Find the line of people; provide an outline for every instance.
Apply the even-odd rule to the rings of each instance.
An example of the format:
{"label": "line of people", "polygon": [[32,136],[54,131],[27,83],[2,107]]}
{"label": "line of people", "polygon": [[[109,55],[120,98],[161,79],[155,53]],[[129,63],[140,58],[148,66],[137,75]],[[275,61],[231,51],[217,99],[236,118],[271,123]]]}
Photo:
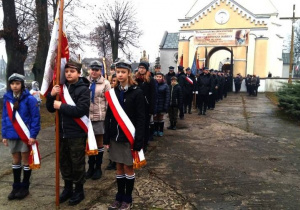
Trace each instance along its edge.
{"label": "line of people", "polygon": [[[185,114],[192,114],[192,101],[196,101],[199,115],[205,115],[207,109],[215,109],[215,103],[226,97],[230,81],[228,74],[204,68],[200,75],[192,75],[190,67],[185,69],[178,65],[178,75],[174,71],[175,67],[169,66],[169,72],[165,75],[158,71],[153,76],[149,69],[149,62],[140,61],[137,71],[133,73],[131,69],[131,62],[120,58],[112,67],[110,77],[101,74],[102,63],[94,60],[90,65],[89,75],[87,78],[81,77],[81,64],[70,60],[66,65],[64,73],[66,80],[64,86],[56,85],[48,92],[46,104],[47,110],[52,113],[58,110],[59,116],[60,171],[64,182],[64,188],[59,198],[60,204],[68,200],[70,205],[76,205],[84,199],[84,184],[87,179],[96,180],[102,178],[102,165],[105,148],[109,149],[110,169],[116,168],[117,193],[109,209],[130,209],[132,205],[132,192],[134,187],[135,175],[133,167],[133,159],[131,151],[147,150],[148,143],[155,136],[160,137],[164,135],[164,121],[167,113],[170,121],[169,129],[176,130],[178,116],[183,120]],[[13,173],[14,179],[12,192],[7,196],[9,200],[25,198],[29,193],[29,181],[31,174],[31,170],[28,166],[28,146],[35,143],[40,127],[39,102],[25,88],[23,75],[14,74],[9,78],[10,90],[4,95],[4,103],[9,102],[13,105],[11,119],[5,105],[3,106],[2,121],[2,140],[5,146],[9,146],[13,161]],[[91,122],[96,141],[97,155],[89,155],[88,160],[88,169],[85,171],[85,152],[88,133],[78,121],[86,116]],[[28,127],[30,139],[22,139],[18,129],[17,131],[13,124],[17,111]],[[23,161],[24,177],[21,183],[21,161]],[[65,100],[55,100],[57,95]]]}

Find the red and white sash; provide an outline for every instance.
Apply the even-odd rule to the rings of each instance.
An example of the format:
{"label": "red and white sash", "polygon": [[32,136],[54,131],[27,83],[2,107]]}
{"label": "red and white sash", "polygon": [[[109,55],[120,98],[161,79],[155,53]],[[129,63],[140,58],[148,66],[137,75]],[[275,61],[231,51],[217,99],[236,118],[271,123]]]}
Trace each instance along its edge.
{"label": "red and white sash", "polygon": [[[91,121],[87,116],[84,116],[80,118],[73,118],[76,123],[86,132],[88,137],[86,147],[86,154],[89,155],[97,155],[98,153],[98,149],[94,133]],[[62,86],[61,84],[62,93],[60,93],[60,96],[62,103],[67,104],[72,106],[76,106],[76,105],[73,100],[69,93],[68,88],[64,85]]]}
{"label": "red and white sash", "polygon": [[32,169],[39,169],[41,164],[40,157],[39,149],[38,147],[38,143],[36,140],[36,143],[32,145],[28,145],[28,141],[29,141],[30,137],[30,132],[18,112],[19,111],[16,111],[15,116],[15,120],[13,120],[13,105],[11,102],[7,101],[6,102],[7,112],[10,119],[12,123],[15,130],[19,136],[22,141],[28,146],[30,151],[29,158],[29,167]]}
{"label": "red and white sash", "polygon": [[135,128],[134,126],[125,112],[121,106],[116,95],[114,88],[113,88],[106,92],[105,91],[105,96],[108,103],[116,120],[120,126],[125,135],[129,141],[131,145],[131,148],[133,148],[135,133]]}
{"label": "red and white sash", "polygon": [[115,118],[125,135],[129,141],[131,146],[131,150],[133,158],[133,162],[134,166],[137,159],[136,152],[138,155],[138,161],[141,162],[143,161],[144,166],[146,164],[145,157],[142,148],[139,152],[133,151],[134,140],[135,136],[135,128],[133,124],[121,106],[115,92],[114,88],[113,88],[106,92],[105,91],[105,96],[109,106],[110,107]]}
{"label": "red and white sash", "polygon": [[193,84],[193,80],[188,77],[186,77],[187,82],[189,82],[192,86]]}

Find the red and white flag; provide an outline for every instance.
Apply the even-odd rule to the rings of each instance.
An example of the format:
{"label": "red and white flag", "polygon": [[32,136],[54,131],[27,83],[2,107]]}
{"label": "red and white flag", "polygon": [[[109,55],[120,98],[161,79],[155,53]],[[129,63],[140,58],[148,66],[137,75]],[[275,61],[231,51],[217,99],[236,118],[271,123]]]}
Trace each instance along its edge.
{"label": "red and white flag", "polygon": [[[59,30],[59,14],[60,6],[56,7],[58,8],[56,14],[50,42],[47,58],[45,67],[43,80],[41,88],[41,94],[45,96],[46,96],[48,92],[52,89],[53,85],[53,81],[57,80],[56,79],[56,64],[58,48]],[[64,84],[65,80],[64,68],[69,59],[69,51],[68,40],[67,40],[65,24],[63,24],[63,31],[61,47],[62,47],[61,52],[61,69],[60,80],[60,84]]]}

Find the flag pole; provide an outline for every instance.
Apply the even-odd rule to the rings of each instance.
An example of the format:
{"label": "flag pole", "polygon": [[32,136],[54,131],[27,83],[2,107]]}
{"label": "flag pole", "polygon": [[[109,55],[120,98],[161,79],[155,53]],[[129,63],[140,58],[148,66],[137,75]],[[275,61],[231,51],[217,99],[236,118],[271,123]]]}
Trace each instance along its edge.
{"label": "flag pole", "polygon": [[104,56],[103,59],[104,73],[105,75],[102,76],[107,79],[108,79],[107,71],[106,68],[106,64],[105,60],[106,60]]}
{"label": "flag pole", "polygon": [[[60,85],[60,78],[61,62],[61,58],[62,44],[63,22],[63,14],[64,0],[60,0],[59,3],[60,3],[59,8],[60,6],[59,13],[59,23],[58,42],[57,58],[56,62],[56,85]],[[60,184],[59,167],[59,113],[57,109],[56,112],[56,171],[56,209],[59,209],[59,188]],[[59,97],[59,95],[56,95],[56,100],[60,100]]]}

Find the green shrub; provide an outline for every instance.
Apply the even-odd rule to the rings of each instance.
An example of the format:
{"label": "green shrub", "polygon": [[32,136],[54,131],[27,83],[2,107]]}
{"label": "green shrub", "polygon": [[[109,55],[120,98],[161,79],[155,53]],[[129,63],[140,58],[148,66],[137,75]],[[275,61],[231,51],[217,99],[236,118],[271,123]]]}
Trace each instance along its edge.
{"label": "green shrub", "polygon": [[285,112],[286,113],[298,119],[300,119],[300,81],[295,81],[295,82],[291,84],[285,83],[283,83],[283,85],[279,90],[276,95],[277,95],[279,103],[278,106],[284,110]]}

